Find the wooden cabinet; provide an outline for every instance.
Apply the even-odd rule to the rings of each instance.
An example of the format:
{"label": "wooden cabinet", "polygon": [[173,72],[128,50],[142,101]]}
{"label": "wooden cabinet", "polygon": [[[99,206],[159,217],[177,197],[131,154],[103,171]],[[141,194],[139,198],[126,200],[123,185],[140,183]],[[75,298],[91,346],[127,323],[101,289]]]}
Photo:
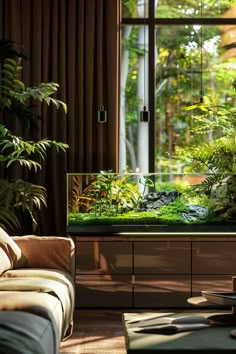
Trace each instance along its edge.
{"label": "wooden cabinet", "polygon": [[133,265],[133,247],[132,242],[126,242],[110,240],[105,241],[95,240],[90,241],[76,240],[76,307],[132,307],[133,303],[133,287],[132,283]]}
{"label": "wooden cabinet", "polygon": [[134,284],[134,307],[179,307],[188,306],[187,299],[191,294],[190,290],[191,272],[191,261],[190,242],[160,241],[134,241],[134,254],[133,252],[134,266],[133,271],[135,279]]}
{"label": "wooden cabinet", "polygon": [[192,241],[192,296],[198,296],[201,292],[201,290],[218,291],[232,291],[232,275],[236,274],[236,266],[234,261],[236,253],[236,240],[234,241],[225,240],[217,241],[217,239],[213,239],[212,241]]}
{"label": "wooden cabinet", "polygon": [[168,308],[191,307],[186,300],[190,297],[200,296],[202,290],[228,291],[232,289],[231,277],[236,274],[236,269],[234,258],[236,251],[236,239],[220,239],[213,237],[207,241],[190,237],[177,238],[165,236],[151,238],[147,236],[138,237],[119,237],[115,236],[93,237],[73,236],[76,243],[76,307],[136,308]]}

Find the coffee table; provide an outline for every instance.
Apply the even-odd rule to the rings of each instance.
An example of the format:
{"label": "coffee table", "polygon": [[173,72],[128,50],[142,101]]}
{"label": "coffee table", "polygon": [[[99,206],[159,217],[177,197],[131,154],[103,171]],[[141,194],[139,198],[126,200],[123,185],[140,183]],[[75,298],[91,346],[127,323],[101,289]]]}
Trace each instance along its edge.
{"label": "coffee table", "polygon": [[[147,333],[139,333],[135,331],[138,325],[138,320],[144,320],[153,317],[159,318],[169,316],[177,317],[181,316],[196,315],[196,312],[192,313],[188,312],[182,313],[159,313],[153,312],[149,313],[123,313],[122,318],[125,338],[127,354],[147,354],[154,353],[163,354],[172,353],[191,354],[189,353],[198,354],[205,354],[209,353],[213,354],[235,353],[236,349],[236,341],[229,333],[236,328],[233,326],[211,326],[204,329],[181,332],[169,335],[165,334]],[[201,313],[197,314],[207,317],[211,316],[214,314]]]}

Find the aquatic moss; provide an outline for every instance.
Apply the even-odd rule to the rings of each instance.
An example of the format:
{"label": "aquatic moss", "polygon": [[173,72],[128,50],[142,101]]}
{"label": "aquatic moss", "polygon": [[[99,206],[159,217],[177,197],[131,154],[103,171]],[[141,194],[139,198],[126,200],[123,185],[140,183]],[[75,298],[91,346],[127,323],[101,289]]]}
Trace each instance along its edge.
{"label": "aquatic moss", "polygon": [[151,224],[149,225],[155,224],[159,224],[164,222],[167,223],[175,223],[177,222],[182,223],[186,222],[177,214],[170,210],[168,212],[160,214],[158,211],[154,211],[136,212],[131,211],[124,214],[120,214],[115,216],[104,216],[106,215],[100,216],[93,215],[86,213],[68,213],[68,223],[72,224],[95,225],[93,224],[104,225],[108,224],[110,225],[115,224],[113,225],[130,224],[140,224],[144,225]]}

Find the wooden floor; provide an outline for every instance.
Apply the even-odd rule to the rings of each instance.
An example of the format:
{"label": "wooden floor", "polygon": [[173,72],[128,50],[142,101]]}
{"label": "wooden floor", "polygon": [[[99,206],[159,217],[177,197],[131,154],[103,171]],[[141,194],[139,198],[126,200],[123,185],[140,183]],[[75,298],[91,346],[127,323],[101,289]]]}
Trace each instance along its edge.
{"label": "wooden floor", "polygon": [[121,317],[123,312],[129,312],[131,311],[111,310],[76,310],[74,318],[74,330],[71,338],[61,344],[60,354],[126,354],[125,345],[122,328]]}

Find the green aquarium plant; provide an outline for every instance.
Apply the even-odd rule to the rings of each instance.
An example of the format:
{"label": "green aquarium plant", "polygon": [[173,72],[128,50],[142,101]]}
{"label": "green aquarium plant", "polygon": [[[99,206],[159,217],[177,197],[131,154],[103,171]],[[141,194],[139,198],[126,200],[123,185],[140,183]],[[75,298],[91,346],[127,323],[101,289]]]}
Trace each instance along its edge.
{"label": "green aquarium plant", "polygon": [[139,179],[139,183],[144,186],[143,193],[144,196],[147,190],[147,188],[152,188],[154,187],[154,183],[152,179],[151,179],[149,175],[142,175],[144,176]]}
{"label": "green aquarium plant", "polygon": [[101,171],[97,174],[72,176],[71,202],[69,203],[68,224],[100,225],[113,224],[117,225],[122,224],[140,224],[145,225],[166,223],[170,224],[177,223],[188,223],[194,221],[204,222],[208,215],[206,202],[203,207],[199,206],[200,199],[204,199],[198,195],[193,199],[188,192],[188,185],[182,185],[179,191],[173,188],[176,184],[175,182],[160,182],[155,181],[155,175],[145,175],[140,177],[133,174],[120,174],[109,171]]}
{"label": "green aquarium plant", "polygon": [[90,185],[84,189],[81,194],[81,187],[79,181],[75,178],[73,187],[72,210],[75,212],[88,212],[95,215],[103,215],[114,216],[136,208],[140,200],[141,196],[138,186],[130,182],[128,175],[120,175],[110,170],[108,171],[101,171],[97,175],[93,175]]}

